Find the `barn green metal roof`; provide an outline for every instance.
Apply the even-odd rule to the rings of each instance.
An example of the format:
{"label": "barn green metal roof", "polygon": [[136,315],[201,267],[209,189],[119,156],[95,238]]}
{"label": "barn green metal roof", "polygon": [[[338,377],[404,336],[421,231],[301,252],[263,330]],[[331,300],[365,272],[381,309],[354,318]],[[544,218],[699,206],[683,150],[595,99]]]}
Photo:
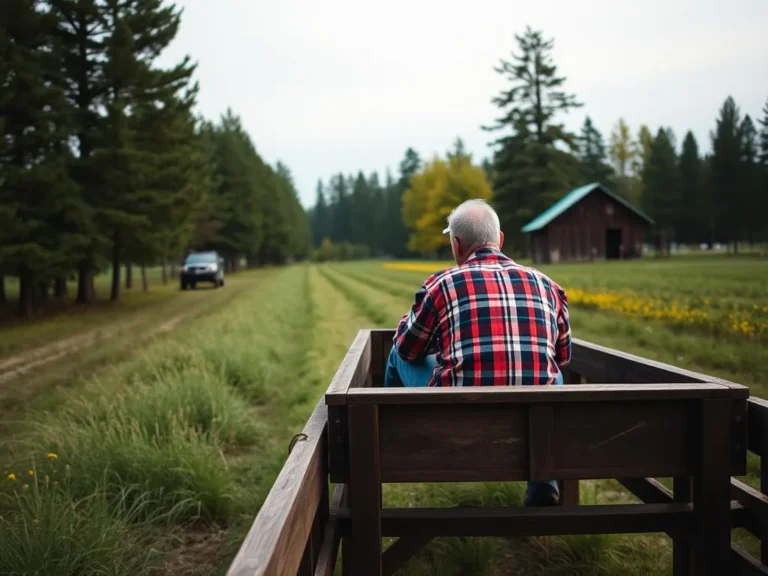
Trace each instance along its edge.
{"label": "barn green metal roof", "polygon": [[643,212],[632,205],[625,199],[609,190],[608,188],[596,182],[573,189],[562,198],[522,228],[522,232],[529,233],[542,229],[570,208],[595,190],[600,190],[651,224],[655,223],[650,217]]}

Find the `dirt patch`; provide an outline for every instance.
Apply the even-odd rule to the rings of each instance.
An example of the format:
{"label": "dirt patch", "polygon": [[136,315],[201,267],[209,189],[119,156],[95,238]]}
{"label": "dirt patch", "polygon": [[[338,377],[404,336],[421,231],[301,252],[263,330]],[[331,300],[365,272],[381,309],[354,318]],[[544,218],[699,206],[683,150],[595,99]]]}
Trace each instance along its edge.
{"label": "dirt patch", "polygon": [[90,348],[105,340],[113,339],[126,332],[147,323],[147,327],[139,336],[140,341],[171,331],[186,319],[203,313],[220,302],[223,298],[213,298],[199,303],[165,319],[161,324],[150,325],[157,320],[158,312],[153,310],[121,322],[91,329],[83,333],[14,355],[0,360],[0,386],[24,375],[28,375],[36,370],[69,356]]}

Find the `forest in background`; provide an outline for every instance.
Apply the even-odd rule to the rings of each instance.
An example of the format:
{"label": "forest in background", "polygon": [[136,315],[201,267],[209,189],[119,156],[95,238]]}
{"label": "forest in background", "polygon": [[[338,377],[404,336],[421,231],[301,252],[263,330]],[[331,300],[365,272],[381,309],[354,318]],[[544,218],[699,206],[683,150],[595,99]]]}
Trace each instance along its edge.
{"label": "forest in background", "polygon": [[188,56],[167,70],[156,65],[157,58],[178,33],[182,11],[161,0],[3,0],[0,11],[0,305],[6,301],[5,277],[16,276],[20,282],[19,312],[30,317],[47,298],[65,296],[68,279],[77,277],[77,302],[86,304],[94,299],[94,275],[112,268],[111,300],[119,299],[123,268],[130,288],[133,265],[140,267],[146,288],[145,267],[162,264],[166,279],[168,262],[177,263],[191,249],[218,249],[232,270],[243,259],[253,266],[305,257],[309,248],[309,226],[287,165],[265,163],[235,113],[229,111],[215,122],[194,115],[198,87],[193,78],[195,65]]}
{"label": "forest in background", "polygon": [[[545,38],[542,32],[529,29],[516,37],[517,47],[509,60],[502,59],[495,69],[508,83],[508,87],[492,99],[500,113],[485,129],[496,136],[491,142],[493,156],[478,163],[493,192],[491,201],[499,214],[508,250],[515,255],[527,255],[527,239],[520,231],[523,226],[575,187],[594,182],[602,182],[650,215],[657,224],[648,240],[661,252],[669,252],[671,244],[728,244],[737,252],[739,244],[768,242],[768,228],[763,221],[768,212],[768,103],[755,117],[742,113],[734,99],[727,96],[718,114],[707,146],[700,145],[690,130],[684,134],[680,144],[671,128],[640,126],[635,135],[623,119],[617,121],[606,140],[587,115],[578,134],[567,131],[562,118],[584,105],[565,88],[566,78],[559,74],[551,54],[555,41]],[[448,239],[440,235],[433,216],[445,217],[456,204],[472,195],[474,181],[451,178],[408,192],[410,179],[422,172],[423,160],[413,148],[407,150],[396,179],[388,171],[382,187],[378,175],[335,176],[326,184],[318,183],[317,199],[310,218],[314,245],[346,242],[363,245],[362,252],[381,256],[446,255]],[[453,152],[447,153],[445,163],[459,152],[471,163],[459,139]]]}

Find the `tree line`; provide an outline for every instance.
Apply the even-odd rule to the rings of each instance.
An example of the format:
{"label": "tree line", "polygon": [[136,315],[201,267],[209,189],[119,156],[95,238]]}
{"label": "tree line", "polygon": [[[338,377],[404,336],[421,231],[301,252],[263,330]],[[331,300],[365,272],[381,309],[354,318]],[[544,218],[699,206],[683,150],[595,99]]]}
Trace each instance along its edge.
{"label": "tree line", "polygon": [[322,249],[315,255],[322,259],[382,256],[401,258],[409,255],[408,244],[409,234],[404,224],[401,213],[402,199],[411,179],[422,166],[421,156],[414,150],[408,147],[399,166],[399,173],[396,180],[388,169],[382,183],[377,172],[367,175],[361,171],[356,175],[335,174],[326,182],[318,181],[315,203],[309,214],[313,245]]}
{"label": "tree line", "polygon": [[251,264],[277,263],[307,255],[309,240],[308,224],[287,166],[265,163],[236,115],[229,110],[218,122],[206,121],[193,113],[199,87],[193,80],[195,66],[188,56],[169,69],[157,66],[157,58],[175,37],[181,24],[181,11],[163,0],[5,0],[0,8],[0,303],[5,303],[5,277],[16,276],[19,281],[19,311],[31,316],[45,298],[65,296],[68,278],[77,278],[77,303],[88,303],[95,298],[94,275],[112,268],[111,299],[120,298],[122,268],[126,269],[126,286],[132,285],[131,267],[157,265],[176,261],[192,249],[217,249],[232,268],[244,257]]}
{"label": "tree line", "polygon": [[[690,130],[685,134],[680,146],[670,127],[660,127],[654,132],[643,124],[635,135],[621,118],[612,129],[607,143],[588,115],[579,134],[568,131],[562,121],[564,115],[583,106],[577,97],[565,89],[566,78],[559,74],[551,54],[555,41],[545,38],[542,32],[529,29],[516,37],[517,49],[509,59],[502,59],[495,70],[507,80],[509,86],[492,99],[500,113],[484,130],[496,134],[492,159],[480,163],[493,189],[492,202],[499,214],[509,250],[517,255],[528,253],[528,239],[520,229],[573,188],[592,182],[604,183],[650,215],[657,222],[648,241],[655,243],[660,252],[669,251],[671,244],[728,243],[736,250],[741,243],[768,242],[768,228],[760,220],[768,211],[768,102],[757,122],[748,114],[742,115],[733,98],[727,97],[714,124],[708,149],[704,153]],[[436,215],[443,218],[448,207],[427,202],[424,187],[412,179],[421,175],[419,162],[403,164],[398,183],[385,186],[386,208],[367,210],[365,202],[348,201],[346,191],[362,178],[353,182],[338,175],[329,185],[330,202],[320,193],[314,212],[324,214],[322,221],[348,221],[350,212],[346,205],[360,206],[359,213],[382,223],[362,226],[364,230],[392,230],[389,243],[353,236],[371,247],[372,252],[401,256],[411,253],[433,254],[441,242],[436,225],[425,236],[423,223]],[[316,245],[326,236],[328,228],[320,228],[313,218],[313,240]],[[462,186],[454,196],[456,203],[472,192],[471,186]],[[334,239],[346,240],[354,237],[342,235],[347,226],[340,224]],[[412,159],[419,155],[409,148]]]}

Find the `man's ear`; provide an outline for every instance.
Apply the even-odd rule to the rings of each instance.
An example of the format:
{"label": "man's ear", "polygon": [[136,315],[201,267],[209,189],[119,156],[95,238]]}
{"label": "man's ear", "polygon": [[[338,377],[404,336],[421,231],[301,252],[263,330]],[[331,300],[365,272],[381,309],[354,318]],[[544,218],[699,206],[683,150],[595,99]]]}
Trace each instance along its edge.
{"label": "man's ear", "polygon": [[504,233],[500,231],[499,236],[499,249],[500,251],[503,247],[504,241]]}

